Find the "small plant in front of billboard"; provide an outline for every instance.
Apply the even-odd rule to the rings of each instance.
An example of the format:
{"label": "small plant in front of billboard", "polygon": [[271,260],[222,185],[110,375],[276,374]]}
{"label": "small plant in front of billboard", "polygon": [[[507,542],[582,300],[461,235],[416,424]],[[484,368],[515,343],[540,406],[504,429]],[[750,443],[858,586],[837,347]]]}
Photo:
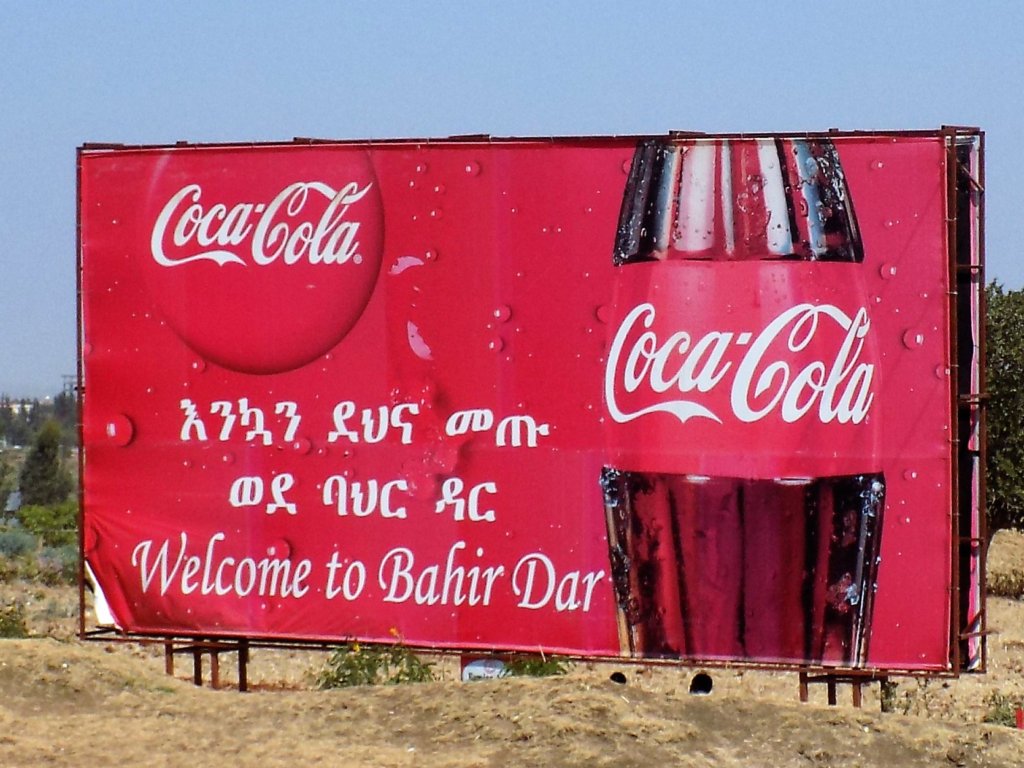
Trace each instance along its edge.
{"label": "small plant in front of billboard", "polygon": [[20,603],[15,602],[0,607],[0,638],[24,638],[28,636],[25,607]]}
{"label": "small plant in front of billboard", "polygon": [[1024,706],[1024,702],[1018,699],[1014,699],[998,692],[993,692],[984,700],[988,708],[982,722],[997,724],[1013,728],[1017,728],[1018,718],[1017,712]]}
{"label": "small plant in front of billboard", "polygon": [[515,655],[506,661],[501,677],[537,677],[560,676],[567,674],[570,668],[569,663],[558,657],[542,655]]}
{"label": "small plant in front of billboard", "polygon": [[390,685],[407,683],[428,682],[438,679],[433,670],[433,664],[422,660],[407,647],[400,643],[393,645],[374,645],[349,642],[335,650],[316,677],[316,685],[320,690],[363,685]]}

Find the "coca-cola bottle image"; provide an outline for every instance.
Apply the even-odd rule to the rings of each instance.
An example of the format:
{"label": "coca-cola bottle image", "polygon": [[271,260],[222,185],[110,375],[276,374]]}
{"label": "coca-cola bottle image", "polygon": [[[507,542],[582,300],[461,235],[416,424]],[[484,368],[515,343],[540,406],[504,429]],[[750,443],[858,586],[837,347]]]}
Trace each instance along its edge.
{"label": "coca-cola bottle image", "polygon": [[612,459],[601,474],[622,652],[641,657],[741,660],[841,667],[866,665],[886,486],[878,459],[878,428],[872,407],[878,386],[869,311],[860,286],[864,252],[837,148],[827,137],[662,140],[642,141],[636,149],[625,188],[613,258],[621,270],[605,385]]}

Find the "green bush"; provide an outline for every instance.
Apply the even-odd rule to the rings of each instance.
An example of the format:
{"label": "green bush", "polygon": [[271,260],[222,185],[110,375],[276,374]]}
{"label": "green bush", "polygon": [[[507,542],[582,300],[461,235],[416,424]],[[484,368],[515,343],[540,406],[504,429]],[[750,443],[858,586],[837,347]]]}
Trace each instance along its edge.
{"label": "green bush", "polygon": [[61,547],[77,543],[78,505],[76,500],[70,500],[58,504],[48,505],[33,505],[23,506],[17,513],[17,518],[26,530],[42,539],[43,544],[49,547]]}
{"label": "green bush", "polygon": [[570,667],[567,662],[557,657],[540,655],[517,655],[506,661],[502,677],[538,677],[559,676],[567,674]]}
{"label": "green bush", "polygon": [[26,616],[24,607],[19,603],[16,602],[5,606],[0,606],[0,638],[23,638],[28,636],[28,630],[26,622]]}
{"label": "green bush", "polygon": [[986,704],[990,707],[983,718],[984,722],[1016,728],[1016,711],[1021,706],[1021,702],[993,691],[986,699]]}
{"label": "green bush", "polygon": [[989,535],[1002,528],[1024,528],[1024,431],[1021,427],[1024,422],[1024,290],[1005,290],[999,283],[992,283],[986,288],[987,310],[986,390],[989,397],[987,420],[988,434],[987,468],[987,502]]}
{"label": "green bush", "polygon": [[0,556],[7,558],[17,558],[35,550],[38,546],[38,540],[33,534],[23,530],[15,529],[0,530]]}
{"label": "green bush", "polygon": [[357,642],[352,642],[336,649],[329,658],[324,668],[316,677],[317,688],[328,689],[352,686],[428,682],[436,679],[431,663],[424,662],[406,647],[400,644],[392,645],[363,645]]}
{"label": "green bush", "polygon": [[74,545],[66,545],[59,547],[44,547],[36,559],[37,570],[36,578],[46,584],[52,586],[76,583],[78,574],[78,548]]}

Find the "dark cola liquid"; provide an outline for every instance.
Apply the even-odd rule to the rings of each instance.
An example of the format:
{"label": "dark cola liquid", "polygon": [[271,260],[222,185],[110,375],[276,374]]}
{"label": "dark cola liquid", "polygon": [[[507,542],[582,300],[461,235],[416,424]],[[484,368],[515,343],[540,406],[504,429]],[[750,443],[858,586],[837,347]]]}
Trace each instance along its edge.
{"label": "dark cola liquid", "polygon": [[[878,562],[885,483],[882,473],[786,480],[642,473],[605,468],[602,477],[622,651],[637,656],[860,666],[865,665]],[[626,270],[634,263],[659,260],[779,260],[860,263],[864,256],[852,203],[835,146],[827,138],[806,138],[649,140],[638,144],[626,183],[613,254],[614,263]]]}
{"label": "dark cola liquid", "polygon": [[624,472],[606,468],[602,477],[608,523],[612,570],[621,623],[631,654],[644,657],[752,660],[849,666],[862,665],[866,659],[869,621],[877,576],[879,534],[884,503],[884,483],[881,474],[860,475],[789,481]]}

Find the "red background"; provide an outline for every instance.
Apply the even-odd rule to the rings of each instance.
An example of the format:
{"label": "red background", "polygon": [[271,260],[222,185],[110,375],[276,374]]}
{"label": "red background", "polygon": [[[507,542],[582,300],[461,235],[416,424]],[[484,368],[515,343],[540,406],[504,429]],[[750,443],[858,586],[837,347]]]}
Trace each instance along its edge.
{"label": "red background", "polygon": [[[599,475],[621,437],[609,423],[602,392],[618,270],[610,259],[625,180],[636,141],[629,139],[546,140],[83,150],[80,156],[85,554],[122,629],[138,632],[335,640],[352,637],[438,647],[523,649],[613,657],[619,653]],[[888,487],[869,667],[944,670],[950,662],[951,464],[946,156],[941,136],[835,136],[862,234],[866,259],[858,268],[879,366],[871,430]],[[319,334],[298,323],[282,337],[278,330],[318,302],[357,302],[344,285],[310,300],[304,289],[332,280],[328,267],[264,268],[206,264],[185,278],[155,272],[148,241],[156,212],[186,178],[210,179],[209,203],[265,200],[291,182],[319,178],[340,182],[367,158],[378,188],[383,227],[380,272],[362,317],[329,351],[294,369],[268,375],[233,371],[202,358],[176,333],[181,305],[221,306],[251,297],[262,309],[239,316],[220,309],[209,318],[221,336],[261,337],[287,345],[288,334]],[[288,552],[292,561],[311,560],[310,592],[301,598],[221,596],[143,591],[131,553],[144,539],[176,549],[183,531],[196,555],[215,532],[226,534],[217,551],[236,558]],[[505,567],[488,605],[388,603],[377,581],[377,563],[393,547],[408,547],[420,568],[441,563],[458,540],[467,543],[458,564]],[[523,608],[511,588],[513,567],[522,556],[536,552],[549,557],[559,575],[605,571],[587,609]],[[407,519],[343,516],[322,501],[323,483],[333,474],[355,481],[404,479]],[[360,409],[416,403],[412,443],[404,446],[396,429],[377,444],[328,441],[334,406],[349,399]],[[526,413],[550,428],[535,447],[495,446],[494,430],[451,438],[443,430],[450,413],[471,408],[490,408],[496,419]],[[286,494],[297,514],[228,504],[236,478],[291,473],[297,482]],[[459,521],[433,508],[445,478],[498,487],[481,498],[494,521]],[[273,445],[246,442],[240,426],[224,441],[211,403],[243,399],[265,411]],[[366,588],[356,600],[324,596],[325,565],[334,552],[367,564]],[[183,398],[195,403],[209,433],[207,442],[181,441]],[[277,401],[295,401],[302,420],[294,441],[282,439],[286,419],[273,413]],[[801,444],[803,453],[831,455],[832,446],[810,434]],[[745,475],[741,437],[734,437],[734,475]],[[755,330],[761,316],[739,299],[736,310]],[[680,453],[697,450],[680,426]]]}

